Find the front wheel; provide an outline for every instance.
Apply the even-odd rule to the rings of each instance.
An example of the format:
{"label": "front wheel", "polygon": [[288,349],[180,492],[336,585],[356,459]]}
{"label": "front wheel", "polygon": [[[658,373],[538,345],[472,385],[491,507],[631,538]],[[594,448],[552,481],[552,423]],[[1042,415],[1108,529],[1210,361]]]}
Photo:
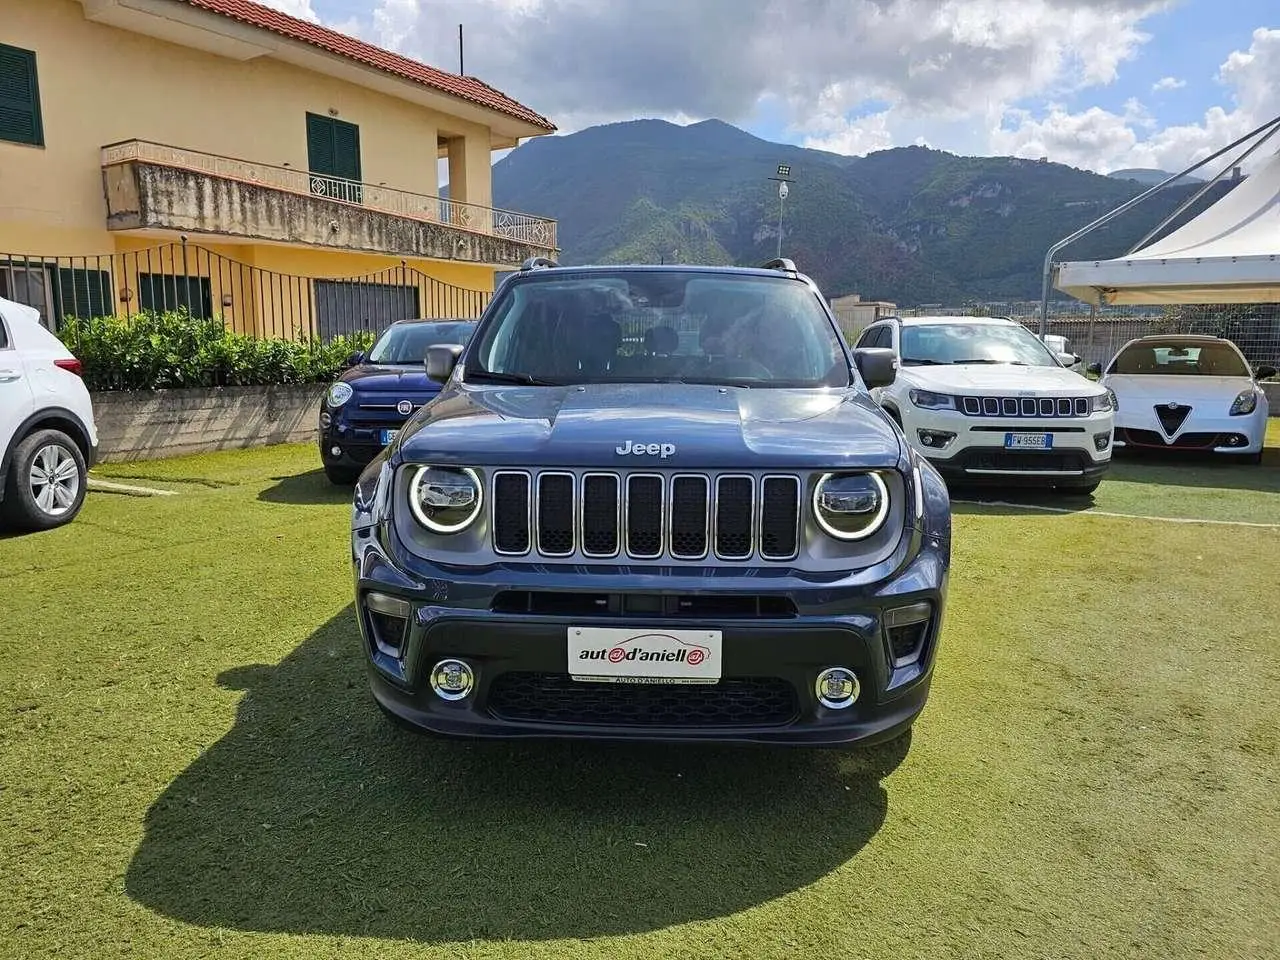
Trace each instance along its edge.
{"label": "front wheel", "polygon": [[62,431],[49,429],[38,431],[23,439],[16,447],[10,467],[3,501],[0,505],[0,514],[6,525],[18,530],[29,531],[48,530],[68,523],[78,515],[83,504],[87,486],[87,466],[83,455],[76,443]]}

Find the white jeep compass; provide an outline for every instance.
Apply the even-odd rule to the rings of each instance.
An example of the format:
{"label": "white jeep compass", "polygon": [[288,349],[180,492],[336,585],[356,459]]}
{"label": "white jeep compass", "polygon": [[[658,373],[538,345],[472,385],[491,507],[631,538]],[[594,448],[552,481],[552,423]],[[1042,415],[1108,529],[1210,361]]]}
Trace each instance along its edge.
{"label": "white jeep compass", "polygon": [[96,460],[98,444],[91,397],[80,375],[81,363],[42,323],[36,309],[0,298],[0,529],[43,530],[66,524],[76,517],[84,502],[89,470]]}
{"label": "white jeep compass", "polygon": [[1111,463],[1114,399],[1109,390],[1064,367],[1058,357],[1023,325],[1005,318],[943,317],[886,318],[865,328],[855,347],[892,347],[901,367],[893,385],[872,391],[877,401],[895,418],[909,441],[950,481],[1046,486],[1081,493],[1093,492]]}

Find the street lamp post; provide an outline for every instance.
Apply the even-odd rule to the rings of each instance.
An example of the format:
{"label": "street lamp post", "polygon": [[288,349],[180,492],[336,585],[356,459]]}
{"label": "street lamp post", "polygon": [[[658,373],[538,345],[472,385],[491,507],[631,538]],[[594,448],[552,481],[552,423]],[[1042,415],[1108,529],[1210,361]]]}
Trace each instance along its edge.
{"label": "street lamp post", "polygon": [[778,182],[779,212],[779,219],[777,249],[778,258],[782,257],[782,246],[785,200],[789,193],[789,184],[796,182],[791,177],[791,167],[787,164],[778,164],[777,169],[777,175],[768,179]]}

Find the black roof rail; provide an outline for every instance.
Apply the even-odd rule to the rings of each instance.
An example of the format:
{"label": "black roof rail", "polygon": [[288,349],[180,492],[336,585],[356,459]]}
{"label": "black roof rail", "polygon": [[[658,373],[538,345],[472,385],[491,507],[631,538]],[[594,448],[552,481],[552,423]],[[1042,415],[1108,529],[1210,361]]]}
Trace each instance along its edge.
{"label": "black roof rail", "polygon": [[529,271],[535,269],[559,267],[559,264],[555,261],[546,257],[537,256],[526,259],[520,267],[521,272]]}
{"label": "black roof rail", "polygon": [[772,269],[794,274],[798,273],[795,263],[791,259],[785,258],[774,258],[763,264],[762,269]]}

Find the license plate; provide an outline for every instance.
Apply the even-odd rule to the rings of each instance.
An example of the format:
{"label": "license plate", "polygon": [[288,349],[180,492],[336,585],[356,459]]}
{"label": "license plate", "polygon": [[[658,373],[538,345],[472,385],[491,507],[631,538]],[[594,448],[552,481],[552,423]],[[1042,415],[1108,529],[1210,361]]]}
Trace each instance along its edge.
{"label": "license plate", "polygon": [[570,676],[575,680],[627,683],[681,684],[686,683],[715,683],[722,677],[722,631],[677,631],[642,629],[570,627],[568,631],[568,659]]}
{"label": "license plate", "polygon": [[1053,435],[1048,433],[1006,433],[1004,446],[1008,449],[1039,449],[1046,450],[1052,448]]}
{"label": "license plate", "polygon": [[389,443],[397,437],[398,433],[398,429],[385,429],[381,431],[381,441],[384,445]]}

